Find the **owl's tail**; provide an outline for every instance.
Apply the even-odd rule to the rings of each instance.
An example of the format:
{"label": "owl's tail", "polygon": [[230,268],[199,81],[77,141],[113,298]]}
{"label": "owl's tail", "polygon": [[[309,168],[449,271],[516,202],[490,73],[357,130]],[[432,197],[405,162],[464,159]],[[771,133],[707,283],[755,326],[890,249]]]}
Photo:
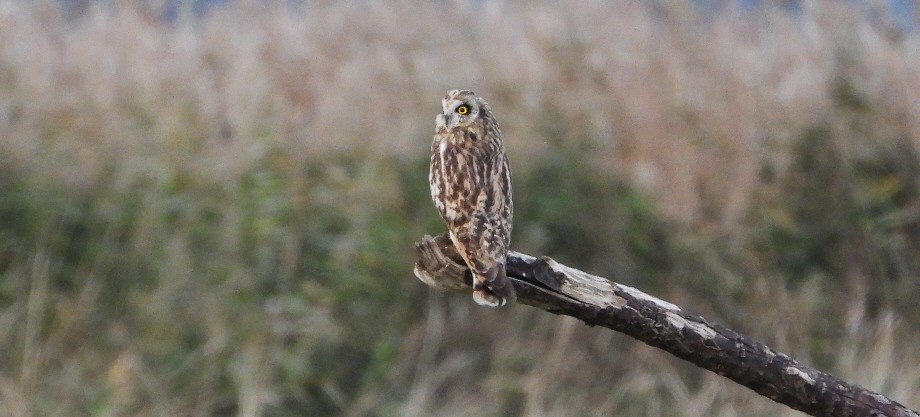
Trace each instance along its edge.
{"label": "owl's tail", "polygon": [[502,306],[515,299],[515,294],[513,286],[506,275],[504,263],[498,263],[487,271],[486,274],[474,274],[473,293],[474,300],[477,304],[495,307]]}

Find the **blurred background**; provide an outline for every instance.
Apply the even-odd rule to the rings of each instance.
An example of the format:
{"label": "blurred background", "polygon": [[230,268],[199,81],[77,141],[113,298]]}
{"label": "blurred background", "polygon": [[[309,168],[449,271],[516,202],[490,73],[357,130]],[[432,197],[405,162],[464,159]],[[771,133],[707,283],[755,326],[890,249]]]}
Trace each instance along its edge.
{"label": "blurred background", "polygon": [[449,88],[470,88],[489,100],[501,122],[515,175],[514,250],[547,257],[670,300],[820,369],[920,409],[920,111],[920,8],[915,1],[441,1],[437,2],[43,1],[0,1],[0,416],[801,416],[736,384],[619,334],[520,305],[497,310],[475,306],[470,296],[432,292],[412,275],[414,240],[444,231],[427,191],[428,153],[440,99]]}

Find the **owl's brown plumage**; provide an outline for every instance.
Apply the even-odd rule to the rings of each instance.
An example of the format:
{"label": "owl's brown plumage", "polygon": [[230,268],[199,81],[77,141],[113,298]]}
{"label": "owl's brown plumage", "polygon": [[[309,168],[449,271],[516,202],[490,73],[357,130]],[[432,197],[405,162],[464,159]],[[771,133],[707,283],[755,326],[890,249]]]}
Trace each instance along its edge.
{"label": "owl's brown plumage", "polygon": [[436,117],[436,130],[431,150],[430,182],[432,198],[448,228],[451,239],[473,273],[474,300],[480,304],[494,306],[503,305],[514,298],[514,289],[505,274],[505,259],[511,236],[512,216],[511,173],[498,124],[489,106],[482,98],[467,90],[451,90],[442,101],[442,112]]}

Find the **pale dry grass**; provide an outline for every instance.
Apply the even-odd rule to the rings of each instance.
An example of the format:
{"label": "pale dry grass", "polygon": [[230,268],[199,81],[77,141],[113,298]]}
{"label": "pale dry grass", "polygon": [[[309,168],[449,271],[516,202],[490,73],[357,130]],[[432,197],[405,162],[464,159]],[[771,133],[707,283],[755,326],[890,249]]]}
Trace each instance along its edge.
{"label": "pale dry grass", "polygon": [[[807,1],[801,16],[770,8],[702,15],[687,1],[658,7],[639,2],[380,2],[285,5],[238,4],[214,10],[201,18],[165,22],[156,5],[95,5],[80,18],[65,21],[51,4],[0,1],[0,173],[20,181],[42,211],[22,220],[41,232],[25,243],[3,234],[0,339],[0,415],[295,415],[401,416],[800,415],[622,336],[518,308],[497,319],[494,312],[471,309],[466,299],[433,295],[425,308],[404,307],[422,293],[408,275],[408,242],[424,231],[431,209],[420,216],[406,199],[414,190],[392,166],[425,160],[438,98],[449,88],[468,87],[484,95],[499,114],[518,175],[538,176],[544,160],[564,149],[600,175],[635,186],[678,230],[709,283],[677,282],[666,296],[795,356],[917,408],[920,404],[920,352],[912,341],[916,317],[870,303],[871,269],[831,282],[818,276],[789,286],[744,245],[751,211],[783,194],[763,173],[794,170],[797,144],[807,129],[825,128],[844,165],[899,144],[920,153],[920,36],[894,33],[855,8],[831,1]],[[59,257],[61,235],[80,233],[70,228],[69,212],[90,216],[90,244],[102,249]],[[524,224],[518,246],[539,248],[543,224]],[[725,294],[710,300],[687,287],[716,286]],[[892,216],[903,225],[918,221],[912,205]],[[298,266],[312,248],[323,255],[315,269]],[[916,179],[896,177],[891,187],[910,188]],[[330,360],[347,369],[359,357],[357,371],[336,373]],[[724,255],[708,247],[727,236]],[[910,245],[893,251],[910,258]]]}
{"label": "pale dry grass", "polygon": [[684,222],[700,221],[708,209],[722,223],[733,226],[744,214],[765,153],[782,153],[783,145],[804,128],[838,118],[827,86],[841,76],[872,101],[874,114],[864,127],[882,140],[899,134],[916,140],[920,133],[918,104],[909,92],[920,88],[920,76],[914,69],[919,51],[915,35],[894,43],[854,10],[819,0],[797,17],[769,8],[756,12],[728,12],[709,17],[697,16],[689,4],[658,11],[631,1],[621,5],[488,2],[479,6],[459,4],[444,8],[410,2],[370,3],[358,9],[342,5],[304,7],[301,13],[278,6],[240,6],[214,12],[200,22],[164,24],[152,13],[125,6],[112,11],[91,9],[85,19],[62,27],[51,10],[6,2],[3,18],[5,77],[9,92],[21,97],[3,111],[23,117],[3,126],[6,137],[23,141],[7,151],[26,159],[40,145],[31,140],[43,130],[69,132],[61,153],[77,153],[77,172],[95,172],[104,156],[99,149],[158,161],[133,164],[157,172],[156,164],[178,164],[191,146],[207,146],[225,172],[239,172],[244,159],[271,144],[293,148],[300,157],[353,148],[411,157],[423,155],[432,112],[431,99],[452,86],[470,86],[490,98],[504,121],[514,155],[523,160],[550,148],[547,125],[569,126],[557,141],[591,140],[595,162],[627,178],[659,198],[666,214]]}

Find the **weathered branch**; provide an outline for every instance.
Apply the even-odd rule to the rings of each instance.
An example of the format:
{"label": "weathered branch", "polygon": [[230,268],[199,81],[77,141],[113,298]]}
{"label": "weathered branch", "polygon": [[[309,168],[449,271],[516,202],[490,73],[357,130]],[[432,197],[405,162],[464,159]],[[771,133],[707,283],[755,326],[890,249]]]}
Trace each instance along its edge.
{"label": "weathered branch", "polygon": [[[517,302],[533,306],[555,314],[563,314],[577,318],[588,324],[606,327],[625,334],[732,380],[770,399],[814,416],[842,417],[857,416],[919,417],[918,413],[881,395],[818,370],[800,364],[792,358],[720,325],[712,323],[675,305],[646,294],[636,289],[562,265],[547,257],[537,258],[511,251],[508,256],[506,269],[517,293]],[[414,273],[426,284],[440,289],[471,291],[471,276],[446,234],[434,238],[426,235],[416,246],[418,257]]]}

